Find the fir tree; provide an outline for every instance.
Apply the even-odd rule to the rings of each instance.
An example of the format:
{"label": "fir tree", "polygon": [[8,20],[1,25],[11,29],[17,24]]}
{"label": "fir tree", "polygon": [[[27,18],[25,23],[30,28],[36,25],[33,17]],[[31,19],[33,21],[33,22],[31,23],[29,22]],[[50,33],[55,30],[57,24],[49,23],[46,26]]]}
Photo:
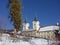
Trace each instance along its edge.
{"label": "fir tree", "polygon": [[21,0],[9,0],[9,11],[10,15],[9,16],[11,20],[13,22],[14,30],[15,28],[17,33],[18,32],[21,26],[22,20],[21,9],[22,9],[21,6]]}

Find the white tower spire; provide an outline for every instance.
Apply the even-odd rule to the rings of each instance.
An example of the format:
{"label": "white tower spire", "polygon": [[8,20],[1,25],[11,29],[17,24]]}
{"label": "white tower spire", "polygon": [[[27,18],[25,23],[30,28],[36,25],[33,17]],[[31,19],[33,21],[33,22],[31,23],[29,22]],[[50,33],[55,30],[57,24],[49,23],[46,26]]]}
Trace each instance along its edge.
{"label": "white tower spire", "polygon": [[27,18],[26,18],[23,24],[23,31],[27,31],[29,28],[29,24],[27,20]]}
{"label": "white tower spire", "polygon": [[37,19],[37,17],[35,17],[33,23],[33,29],[38,31],[40,29],[39,22]]}

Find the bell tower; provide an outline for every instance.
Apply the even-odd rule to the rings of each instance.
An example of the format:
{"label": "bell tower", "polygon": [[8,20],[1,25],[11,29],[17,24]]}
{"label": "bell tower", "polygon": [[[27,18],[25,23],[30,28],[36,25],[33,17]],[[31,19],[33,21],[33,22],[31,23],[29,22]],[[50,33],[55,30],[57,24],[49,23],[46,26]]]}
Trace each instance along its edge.
{"label": "bell tower", "polygon": [[38,17],[35,17],[33,23],[33,29],[38,31],[40,29],[39,22],[37,18]]}
{"label": "bell tower", "polygon": [[27,18],[26,18],[23,24],[23,31],[27,31],[29,28],[29,24],[27,20]]}

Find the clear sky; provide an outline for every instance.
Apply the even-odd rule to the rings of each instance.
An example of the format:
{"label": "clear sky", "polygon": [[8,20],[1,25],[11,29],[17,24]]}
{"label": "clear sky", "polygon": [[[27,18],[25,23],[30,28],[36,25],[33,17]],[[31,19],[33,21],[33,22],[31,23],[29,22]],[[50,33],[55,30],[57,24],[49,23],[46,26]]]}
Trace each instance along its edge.
{"label": "clear sky", "polygon": [[[24,20],[27,16],[28,22],[29,22],[31,27],[32,27],[32,22],[35,16],[37,16],[37,17],[40,22],[40,24],[41,26],[50,25],[56,24],[58,21],[60,24],[60,0],[22,0],[22,8],[23,6],[22,13],[23,22]],[[12,24],[8,18],[9,13],[8,12],[8,8],[6,7],[8,3],[8,0],[0,0],[0,26],[1,24],[3,28],[8,29],[13,29],[13,25]]]}

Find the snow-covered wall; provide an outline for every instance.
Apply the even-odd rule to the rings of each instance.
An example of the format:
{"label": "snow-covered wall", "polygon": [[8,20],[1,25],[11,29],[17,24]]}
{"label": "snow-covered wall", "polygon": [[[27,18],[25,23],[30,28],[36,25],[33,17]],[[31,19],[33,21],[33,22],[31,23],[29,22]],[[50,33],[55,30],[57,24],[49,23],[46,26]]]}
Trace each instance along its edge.
{"label": "snow-covered wall", "polygon": [[59,30],[59,26],[48,26],[40,28],[39,32],[40,31],[48,31],[55,30]]}

